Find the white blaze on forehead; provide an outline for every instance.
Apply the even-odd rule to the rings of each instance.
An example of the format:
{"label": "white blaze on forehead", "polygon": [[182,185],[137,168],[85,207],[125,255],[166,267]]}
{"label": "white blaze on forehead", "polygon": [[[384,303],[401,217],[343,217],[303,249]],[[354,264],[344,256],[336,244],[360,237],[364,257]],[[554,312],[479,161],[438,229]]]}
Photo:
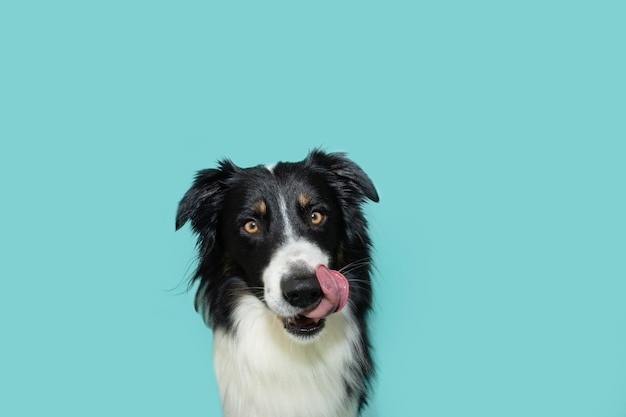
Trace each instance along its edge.
{"label": "white blaze on forehead", "polygon": [[283,234],[286,240],[295,240],[294,231],[291,222],[288,215],[288,211],[286,201],[283,195],[279,195],[279,209],[281,217],[283,221]]}

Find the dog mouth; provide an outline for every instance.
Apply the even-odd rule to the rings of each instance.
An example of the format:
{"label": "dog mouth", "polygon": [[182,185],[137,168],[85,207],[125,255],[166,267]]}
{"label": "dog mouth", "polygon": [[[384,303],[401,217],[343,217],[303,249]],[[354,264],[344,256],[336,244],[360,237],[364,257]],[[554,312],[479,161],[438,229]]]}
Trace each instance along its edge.
{"label": "dog mouth", "polygon": [[315,305],[310,306],[299,314],[291,317],[281,317],[282,323],[286,331],[293,335],[305,338],[315,336],[323,329],[326,317],[343,309],[347,302],[349,290],[349,283],[345,276],[338,271],[329,269],[326,265],[320,264],[315,268],[315,276],[319,285],[321,290],[321,294],[320,298]]}
{"label": "dog mouth", "polygon": [[302,337],[312,337],[318,334],[323,328],[326,321],[322,318],[310,318],[303,315],[296,315],[298,316],[287,318],[282,318],[282,322],[284,327],[287,332],[295,336]]}

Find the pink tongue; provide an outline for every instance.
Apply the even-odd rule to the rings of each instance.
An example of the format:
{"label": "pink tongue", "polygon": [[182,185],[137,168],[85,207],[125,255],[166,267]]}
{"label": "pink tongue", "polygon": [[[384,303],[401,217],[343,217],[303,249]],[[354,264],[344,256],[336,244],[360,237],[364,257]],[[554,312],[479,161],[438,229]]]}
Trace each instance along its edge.
{"label": "pink tongue", "polygon": [[316,267],[316,277],[323,292],[323,297],[319,305],[314,309],[303,315],[312,319],[320,319],[340,310],[344,307],[347,301],[349,290],[349,284],[346,278],[339,272],[331,269],[321,264]]}

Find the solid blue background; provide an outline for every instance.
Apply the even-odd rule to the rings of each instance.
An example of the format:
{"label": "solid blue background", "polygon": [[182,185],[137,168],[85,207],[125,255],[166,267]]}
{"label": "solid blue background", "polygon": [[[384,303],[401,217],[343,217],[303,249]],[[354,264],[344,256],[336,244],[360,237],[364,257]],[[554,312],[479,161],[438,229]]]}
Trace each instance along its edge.
{"label": "solid blue background", "polygon": [[366,206],[376,247],[376,310],[373,323],[379,374],[368,416],[626,416],[626,200],[624,192],[626,146],[625,13],[623,2],[345,2],[75,1],[33,2],[0,4],[0,213],[0,416],[145,416],[220,415],[211,359],[211,333],[192,309],[192,294],[184,290],[195,263],[194,242],[188,227],[174,234],[175,207],[198,169],[214,166],[216,159],[229,157],[242,166],[301,159],[314,146],[347,153],[369,173],[380,191],[381,203]]}

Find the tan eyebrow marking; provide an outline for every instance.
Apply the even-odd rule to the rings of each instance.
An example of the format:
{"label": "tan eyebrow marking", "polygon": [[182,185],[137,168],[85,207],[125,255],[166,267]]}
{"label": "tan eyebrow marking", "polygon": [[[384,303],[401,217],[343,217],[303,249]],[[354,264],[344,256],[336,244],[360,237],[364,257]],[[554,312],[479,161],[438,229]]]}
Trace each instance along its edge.
{"label": "tan eyebrow marking", "polygon": [[260,216],[264,216],[266,214],[267,210],[267,206],[264,200],[257,200],[252,206],[252,210],[259,214]]}
{"label": "tan eyebrow marking", "polygon": [[306,193],[300,192],[297,198],[297,199],[301,207],[304,208],[310,205],[312,200],[312,198],[308,195]]}

